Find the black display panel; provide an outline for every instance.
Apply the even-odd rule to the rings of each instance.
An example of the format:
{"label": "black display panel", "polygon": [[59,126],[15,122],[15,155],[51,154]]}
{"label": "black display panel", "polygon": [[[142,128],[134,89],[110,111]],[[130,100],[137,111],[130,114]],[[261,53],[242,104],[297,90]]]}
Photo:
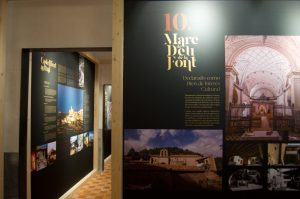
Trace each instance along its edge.
{"label": "black display panel", "polygon": [[300,190],[296,182],[300,175],[298,153],[300,142],[299,114],[300,108],[299,98],[300,78],[299,73],[300,31],[298,27],[300,2],[296,1],[125,1],[124,60],[124,110],[123,153],[123,198],[150,196],[186,196],[203,191],[218,195],[224,192],[235,194],[262,192],[269,194],[287,193]]}
{"label": "black display panel", "polygon": [[93,144],[94,134],[93,130],[94,114],[94,80],[95,64],[76,53],[68,52],[40,52],[34,51],[32,54],[32,71],[31,102],[31,188],[32,198],[58,198],[74,185],[93,169]]}

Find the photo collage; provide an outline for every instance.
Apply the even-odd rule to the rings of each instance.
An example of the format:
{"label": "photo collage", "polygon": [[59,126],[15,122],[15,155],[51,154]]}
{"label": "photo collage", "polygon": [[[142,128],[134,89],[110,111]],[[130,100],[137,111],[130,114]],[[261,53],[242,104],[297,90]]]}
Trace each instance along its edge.
{"label": "photo collage", "polygon": [[66,67],[62,65],[58,65],[58,117],[57,122],[58,134],[66,133],[71,136],[69,142],[70,144],[70,154],[71,156],[83,150],[84,149],[93,145],[93,141],[94,135],[93,131],[84,132],[84,93],[84,57],[79,57],[79,68],[74,68]]}
{"label": "photo collage", "polygon": [[300,129],[298,125],[300,108],[296,98],[299,94],[300,83],[297,81],[298,75],[294,64],[297,63],[298,56],[295,55],[300,52],[300,47],[296,44],[300,42],[300,36],[237,35],[230,35],[225,37],[226,104],[225,102],[226,116],[226,123],[224,144],[225,164],[225,186],[228,190],[235,191],[267,190],[272,191],[300,191]]}
{"label": "photo collage", "polygon": [[[70,143],[69,152],[68,152],[71,156],[87,147],[91,147],[93,144],[93,139],[94,133],[91,131],[84,132],[84,67],[85,62],[83,57],[79,56],[77,53],[72,55],[72,57],[75,61],[66,66],[59,63],[53,58],[51,53],[43,53],[42,55],[44,60],[50,60],[54,63],[57,70],[56,78],[50,79],[57,85],[56,92],[56,103],[54,107],[56,107],[56,136],[62,136],[67,137],[68,141],[66,142]],[[56,159],[56,141],[38,146],[32,152],[31,159],[32,171],[38,171],[54,163]],[[78,60],[76,63],[76,56]]]}
{"label": "photo collage", "polygon": [[52,142],[50,143],[44,144],[36,147],[36,150],[31,152],[31,171],[38,171],[43,169],[55,163],[56,159],[56,142]]}
{"label": "photo collage", "polygon": [[89,131],[81,134],[75,135],[70,137],[70,154],[71,156],[79,152],[88,147],[92,147],[93,145],[94,137],[94,133],[93,131]]}
{"label": "photo collage", "polygon": [[83,98],[84,92],[83,88],[84,86],[84,60],[80,56],[79,61],[79,66],[75,67],[69,66],[68,67],[58,64],[58,69],[57,104],[57,133],[59,134],[66,133],[83,132],[83,102],[84,96]]}
{"label": "photo collage", "polygon": [[300,177],[300,143],[286,143],[256,142],[227,142],[225,147],[226,155],[225,159],[227,171],[226,178],[227,185],[229,190],[234,191],[266,190],[277,191],[300,191],[300,185],[299,181]]}

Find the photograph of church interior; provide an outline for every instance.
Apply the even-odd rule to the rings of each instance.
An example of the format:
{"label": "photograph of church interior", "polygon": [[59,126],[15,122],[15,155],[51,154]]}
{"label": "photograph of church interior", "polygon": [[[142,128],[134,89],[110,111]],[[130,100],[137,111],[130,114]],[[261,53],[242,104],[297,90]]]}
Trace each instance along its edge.
{"label": "photograph of church interior", "polygon": [[269,143],[268,146],[268,163],[269,165],[282,166],[280,165],[287,166],[296,166],[300,165],[300,143]]}
{"label": "photograph of church interior", "polygon": [[225,61],[226,83],[226,140],[300,140],[300,56],[300,36],[271,36],[259,35],[257,36],[225,36]]}

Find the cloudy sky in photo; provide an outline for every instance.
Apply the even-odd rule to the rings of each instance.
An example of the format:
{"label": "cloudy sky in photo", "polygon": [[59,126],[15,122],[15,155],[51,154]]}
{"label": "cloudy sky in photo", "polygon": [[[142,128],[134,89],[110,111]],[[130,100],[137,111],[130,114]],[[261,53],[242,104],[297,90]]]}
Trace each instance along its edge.
{"label": "cloudy sky in photo", "polygon": [[182,129],[126,129],[124,131],[124,153],[126,154],[133,147],[136,151],[140,151],[144,149],[158,148],[167,147],[176,147],[189,150],[195,152],[200,153],[204,155],[212,155],[216,157],[222,157],[222,137],[223,135],[222,130],[204,130]]}

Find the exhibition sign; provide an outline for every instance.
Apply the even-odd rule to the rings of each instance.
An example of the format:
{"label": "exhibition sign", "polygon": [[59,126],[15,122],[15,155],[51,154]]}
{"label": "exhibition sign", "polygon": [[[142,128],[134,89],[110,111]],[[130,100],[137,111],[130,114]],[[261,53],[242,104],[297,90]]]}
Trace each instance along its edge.
{"label": "exhibition sign", "polygon": [[95,64],[75,52],[52,52],[34,51],[29,54],[31,57],[30,67],[31,79],[31,170],[31,194],[32,198],[57,198],[62,195],[85,176],[93,169],[94,113],[94,84]]}
{"label": "exhibition sign", "polygon": [[300,78],[300,35],[300,29],[292,28],[287,25],[287,21],[295,21],[300,19],[300,15],[291,11],[291,6],[300,7],[300,2],[266,1],[133,1],[125,1],[124,38],[124,101],[123,162],[123,195],[125,199],[147,193],[167,193],[174,196],[178,193],[186,193],[202,191],[300,191],[298,180],[300,176],[300,104],[299,100]]}

